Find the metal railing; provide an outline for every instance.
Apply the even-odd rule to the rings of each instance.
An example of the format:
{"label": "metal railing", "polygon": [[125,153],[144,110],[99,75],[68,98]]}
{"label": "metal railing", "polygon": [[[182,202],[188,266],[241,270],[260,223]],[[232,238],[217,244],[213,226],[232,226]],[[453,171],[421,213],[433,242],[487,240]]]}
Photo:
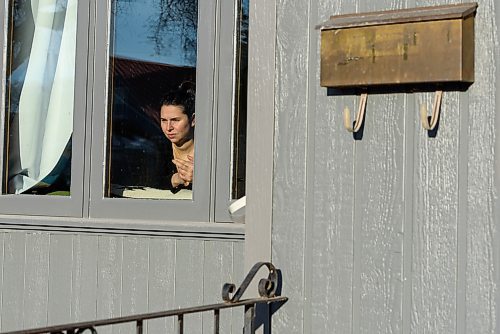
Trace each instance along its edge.
{"label": "metal railing", "polygon": [[[119,317],[108,319],[92,321],[72,323],[47,327],[0,333],[1,334],[41,334],[45,333],[54,334],[81,334],[88,333],[93,334],[98,333],[96,327],[115,325],[126,323],[135,323],[136,333],[143,334],[144,322],[148,320],[169,317],[177,317],[177,334],[184,334],[184,316],[188,314],[208,312],[213,312],[214,325],[214,329],[213,333],[218,334],[220,329],[220,310],[238,307],[244,307],[244,321],[243,334],[253,334],[260,325],[266,323],[270,333],[272,315],[288,300],[288,298],[279,296],[281,288],[281,279],[280,272],[270,262],[259,262],[253,266],[238,289],[234,284],[227,283],[223,285],[222,293],[223,303],[192,307],[173,310]],[[269,271],[268,277],[260,280],[258,286],[258,291],[261,298],[256,298],[241,300],[242,295],[248,287],[261,267],[266,267]],[[266,306],[266,317],[257,321],[256,310],[260,306]]]}

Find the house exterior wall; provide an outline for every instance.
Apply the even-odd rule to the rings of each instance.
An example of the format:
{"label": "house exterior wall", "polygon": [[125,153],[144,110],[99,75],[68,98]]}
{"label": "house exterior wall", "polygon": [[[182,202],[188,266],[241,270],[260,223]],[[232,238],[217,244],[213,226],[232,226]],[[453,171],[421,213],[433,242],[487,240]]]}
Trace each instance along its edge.
{"label": "house exterior wall", "polygon": [[357,141],[343,127],[342,111],[347,104],[354,111],[359,95],[328,96],[326,89],[319,86],[319,32],[313,28],[331,15],[445,4],[450,2],[413,0],[347,1],[319,0],[298,1],[276,0],[276,31],[274,165],[271,247],[273,263],[283,271],[284,282],[283,293],[291,299],[272,320],[275,333],[499,333],[498,314],[499,241],[497,229],[500,222],[500,127],[498,71],[500,63],[498,28],[500,10],[494,0],[480,0],[475,23],[475,81],[466,92],[444,92],[439,129],[435,138],[430,138],[420,125],[419,106],[423,103],[431,105],[434,93],[390,94],[369,95],[363,137]]}
{"label": "house exterior wall", "polygon": [[[267,222],[267,207],[257,217],[253,209],[247,216],[247,230],[263,240],[270,233],[269,256],[283,274],[283,294],[291,298],[273,318],[273,331],[280,333],[498,333],[498,239],[497,226],[500,222],[500,135],[498,74],[499,60],[498,22],[500,11],[493,0],[481,0],[476,18],[476,81],[466,92],[445,92],[440,127],[436,138],[429,138],[419,124],[418,111],[420,103],[431,103],[433,95],[428,93],[369,95],[363,138],[355,141],[342,127],[342,110],[346,104],[354,109],[357,96],[328,96],[325,88],[319,86],[319,33],[313,26],[336,14],[442,4],[443,1],[356,0],[352,1],[312,0],[301,1],[277,0],[263,3],[254,0],[253,9],[273,6],[262,15],[274,15],[276,33],[254,28],[267,44],[266,54],[273,53],[274,65],[254,53],[249,66],[275,81],[272,89],[263,96],[256,96],[257,86],[268,87],[251,81],[249,97],[264,98],[250,103],[250,123],[258,116],[260,101],[272,99],[275,106],[273,135],[266,129],[263,138],[272,140],[273,166],[271,172],[256,159],[249,162],[251,177],[258,179],[260,170],[265,172],[264,184],[271,174],[272,186],[260,188],[249,181],[248,196],[249,208],[261,201],[272,202],[271,221]],[[114,229],[108,226],[83,228],[49,228],[27,218],[18,223],[3,217],[0,233],[0,297],[0,327],[2,331],[66,322],[109,317],[220,301],[221,283],[242,281],[244,255],[248,267],[256,258],[266,260],[268,248],[253,242],[243,246],[243,235],[227,239],[222,233],[212,236],[191,236],[187,233],[131,233],[124,228]],[[210,317],[200,316],[187,324],[186,333],[211,332]],[[230,322],[220,321],[236,333],[241,332],[241,314],[237,311],[223,316],[232,318]],[[156,321],[149,324],[148,332],[173,329],[173,322]],[[265,143],[253,149],[249,157],[257,156]],[[109,332],[130,332],[129,327],[117,327]],[[267,193],[257,200],[261,190]]]}
{"label": "house exterior wall", "polygon": [[[63,204],[59,206],[45,196],[27,196],[17,199],[0,199],[3,208],[0,212],[0,332],[73,322],[100,319],[222,302],[221,292],[224,282],[241,283],[244,273],[244,226],[239,224],[212,222],[219,211],[225,213],[225,203],[213,208],[205,207],[202,215],[191,204],[196,202],[215,203],[215,180],[196,191],[198,200],[179,203],[180,210],[169,210],[169,206],[175,209],[175,201],[156,201],[156,211],[149,206],[152,202],[130,200],[119,210],[108,207],[97,208],[103,194],[89,195],[90,189],[102,189],[102,178],[90,171],[91,160],[97,163],[97,171],[101,168],[104,147],[93,142],[99,137],[95,132],[104,131],[105,125],[102,105],[107,106],[105,94],[107,81],[98,79],[99,74],[105,76],[108,43],[107,28],[110,1],[79,1],[78,24],[83,27],[78,33],[84,52],[78,52],[77,75],[78,106],[75,118],[75,134],[72,143],[85,139],[73,154],[75,165],[85,166],[84,175],[72,175],[72,207]],[[200,22],[201,27],[211,27],[200,32],[199,51],[215,43],[215,1],[200,1]],[[214,98],[211,83],[215,59],[207,52],[199,60],[198,69],[208,69],[208,76],[199,71],[202,84],[209,88],[197,90],[201,100],[212,106]],[[213,314],[185,316],[185,331],[189,333],[213,333]],[[244,311],[240,308],[233,311],[221,311],[221,331],[241,332]],[[145,321],[145,333],[174,332],[174,319]],[[216,145],[211,139],[201,141],[198,170],[209,170],[209,164],[217,159],[205,159]],[[6,14],[10,1],[5,1],[0,13],[4,36],[3,43],[8,38],[7,29],[10,23]],[[105,329],[101,332],[128,333],[133,331],[130,325]],[[216,129],[206,125],[196,128],[201,139]],[[221,22],[233,18],[234,13],[227,13],[228,9],[234,10],[230,1],[224,3],[226,17]],[[232,42],[217,46],[217,53],[232,50]],[[188,221],[184,214],[192,216],[194,221]],[[210,112],[205,115],[210,119],[216,115]],[[223,65],[231,71],[232,63]],[[216,193],[222,199],[224,190]],[[227,79],[222,87],[232,84]],[[227,78],[220,71],[219,78]],[[95,121],[101,115],[103,122]],[[97,187],[92,183],[95,176]]]}
{"label": "house exterior wall", "polygon": [[[1,332],[73,322],[101,319],[223,302],[221,296],[222,285],[227,282],[239,284],[243,278],[243,237],[226,239],[216,236],[182,236],[154,235],[152,231],[132,234],[118,231],[72,231],[68,229],[4,225],[0,232],[0,328]],[[187,316],[185,320],[185,331],[191,333],[213,333],[213,314]],[[243,325],[243,310],[236,309],[221,312],[221,330],[240,332]],[[145,321],[145,333],[174,332],[174,318]],[[134,333],[134,323],[100,329],[98,333]]]}

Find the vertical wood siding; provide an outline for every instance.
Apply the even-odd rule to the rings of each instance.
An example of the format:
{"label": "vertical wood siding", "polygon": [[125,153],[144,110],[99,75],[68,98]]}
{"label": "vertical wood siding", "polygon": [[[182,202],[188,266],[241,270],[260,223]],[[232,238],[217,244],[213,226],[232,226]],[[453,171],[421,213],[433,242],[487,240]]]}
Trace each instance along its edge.
{"label": "vertical wood siding", "polygon": [[[280,141],[276,141],[275,154],[275,163],[273,195],[273,221],[285,221],[289,224],[279,224],[273,225],[273,235],[274,241],[272,245],[273,261],[280,263],[287,263],[285,275],[304,272],[304,256],[296,256],[304,250],[305,232],[304,228],[306,185],[305,181],[306,169],[306,142],[304,134],[307,128],[307,95],[308,63],[309,23],[307,19],[309,11],[308,1],[283,0],[279,3],[277,11],[277,30],[280,31],[276,42],[277,64],[277,78],[282,84],[277,86],[275,93],[277,109],[285,111],[276,115],[276,125],[275,136],[287,141],[287,145],[282,145]],[[303,276],[297,274],[289,283],[288,297],[296,302],[287,305],[287,312],[280,312],[274,320],[275,326],[291,333],[298,333],[303,326],[304,311]],[[281,248],[286,244],[287,251]],[[274,249],[275,244],[281,249]],[[291,25],[295,25],[293,29],[289,29]]]}
{"label": "vertical wood siding", "polygon": [[96,261],[99,252],[98,245],[99,238],[91,235],[74,235],[72,238],[72,251],[73,257],[71,271],[72,280],[71,299],[71,316],[70,321],[74,322],[80,319],[97,319],[98,273],[98,268]]}
{"label": "vertical wood siding", "polygon": [[[402,94],[383,95],[369,95],[368,112],[362,139],[355,142],[354,181],[354,267],[353,298],[353,333],[401,333],[402,263],[402,216],[404,212],[403,194],[404,152],[404,136],[405,100]],[[381,8],[394,9],[401,8],[404,4],[397,0],[383,0],[375,2],[360,2],[359,11],[373,11]]]}
{"label": "vertical wood siding", "polygon": [[481,9],[477,17],[476,32],[476,48],[477,52],[476,71],[476,80],[466,101],[469,110],[468,127],[469,137],[467,155],[467,206],[465,225],[466,231],[466,259],[464,264],[466,273],[465,295],[466,311],[466,332],[491,333],[500,330],[497,326],[498,300],[498,292],[497,287],[499,274],[498,259],[494,254],[499,241],[497,232],[500,216],[493,215],[500,205],[498,198],[500,189],[495,189],[495,163],[497,175],[500,173],[499,163],[500,146],[495,147],[496,140],[500,137],[500,130],[494,120],[498,115],[500,92],[498,80],[500,64],[498,26],[500,19],[499,3],[495,0],[480,1]]}
{"label": "vertical wood siding", "polygon": [[[79,321],[91,320],[221,302],[221,286],[227,282],[241,283],[243,276],[243,242],[136,236],[76,234],[69,233],[8,231],[0,232],[0,292],[1,296],[0,313],[1,331],[16,330]],[[213,333],[211,315],[186,316],[186,333]],[[241,332],[243,321],[243,310],[220,312],[224,328],[228,333],[232,328],[235,333]],[[159,319],[146,322],[146,333],[174,332],[174,319]],[[134,331],[132,324],[101,328],[100,333],[130,333]]]}
{"label": "vertical wood siding", "polygon": [[369,95],[362,139],[357,141],[343,129],[342,110],[346,104],[355,112],[359,96],[328,95],[326,89],[319,86],[319,33],[313,26],[326,20],[330,15],[453,3],[457,1],[421,0],[340,1],[324,0],[295,1],[277,0],[276,73],[276,118],[273,205],[272,260],[284,273],[284,294],[292,298],[278,314],[273,327],[279,333],[497,333],[498,267],[498,198],[500,155],[497,103],[500,99],[498,86],[499,44],[498,30],[499,10],[494,0],[480,0],[476,20],[476,46],[475,83],[465,92],[444,92],[438,135],[432,139],[421,127],[418,113],[421,104],[432,105],[434,93]]}
{"label": "vertical wood siding", "polygon": [[[310,133],[315,135],[310,136],[309,154],[314,154],[315,163],[308,166],[308,219],[306,223],[309,239],[307,253],[311,262],[309,279],[306,283],[311,294],[310,301],[311,318],[304,332],[339,333],[351,333],[353,329],[353,315],[354,227],[352,223],[354,212],[354,174],[355,144],[351,136],[345,134],[342,124],[342,111],[347,104],[353,111],[357,105],[357,98],[339,96],[335,98],[327,95],[325,89],[318,89],[318,79],[320,74],[319,61],[320,42],[316,30],[310,29],[310,44],[314,51],[310,52],[311,58],[310,66],[309,93],[314,94],[309,103]],[[343,12],[355,12],[359,1],[336,2],[326,1],[318,1],[317,5],[311,7],[311,24],[324,21],[331,15],[339,14]]]}
{"label": "vertical wood siding", "polygon": [[61,323],[72,318],[72,305],[68,308],[68,302],[64,303],[59,302],[72,295],[73,275],[73,237],[69,238],[61,235],[53,235],[50,240],[49,258],[48,305],[47,309],[48,317],[47,319],[48,323]]}
{"label": "vertical wood siding", "polygon": [[25,247],[27,234],[15,232],[7,234],[2,233],[2,237],[4,253],[2,272],[3,279],[2,292],[2,312],[1,321],[2,329],[16,329],[24,326],[23,322],[24,294],[24,274],[26,262],[26,252]]}
{"label": "vertical wood siding", "polygon": [[[165,259],[171,259],[175,258],[175,240],[161,239],[160,238],[151,240],[149,251],[149,264],[150,268],[148,296],[149,308],[152,312],[164,310],[173,309],[175,305],[175,267],[171,261],[165,261]],[[157,319],[147,323],[148,328],[151,333],[156,333],[161,331],[164,327],[167,333],[174,332],[174,319]]]}

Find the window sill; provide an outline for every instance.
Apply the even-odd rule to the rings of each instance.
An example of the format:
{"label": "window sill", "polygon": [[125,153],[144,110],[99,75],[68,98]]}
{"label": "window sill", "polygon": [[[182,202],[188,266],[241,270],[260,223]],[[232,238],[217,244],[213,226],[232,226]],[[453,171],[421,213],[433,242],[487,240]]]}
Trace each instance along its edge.
{"label": "window sill", "polygon": [[32,231],[42,231],[68,233],[108,234],[125,235],[137,235],[152,236],[175,237],[194,239],[210,239],[234,241],[237,240],[244,240],[245,236],[245,224],[227,223],[191,222],[165,221],[163,222],[146,220],[140,221],[136,220],[114,219],[76,218],[52,217],[9,215],[0,215],[0,229]]}

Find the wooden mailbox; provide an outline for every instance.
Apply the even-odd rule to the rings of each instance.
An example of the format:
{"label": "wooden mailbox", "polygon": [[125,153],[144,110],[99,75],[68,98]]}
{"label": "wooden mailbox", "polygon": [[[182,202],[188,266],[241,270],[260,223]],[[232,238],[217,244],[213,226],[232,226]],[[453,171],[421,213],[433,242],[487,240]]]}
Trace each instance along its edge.
{"label": "wooden mailbox", "polygon": [[438,6],[334,16],[317,27],[321,32],[321,86],[338,88],[367,87],[377,85],[460,83],[472,83],[474,79],[474,19],[478,3],[461,4]]}

